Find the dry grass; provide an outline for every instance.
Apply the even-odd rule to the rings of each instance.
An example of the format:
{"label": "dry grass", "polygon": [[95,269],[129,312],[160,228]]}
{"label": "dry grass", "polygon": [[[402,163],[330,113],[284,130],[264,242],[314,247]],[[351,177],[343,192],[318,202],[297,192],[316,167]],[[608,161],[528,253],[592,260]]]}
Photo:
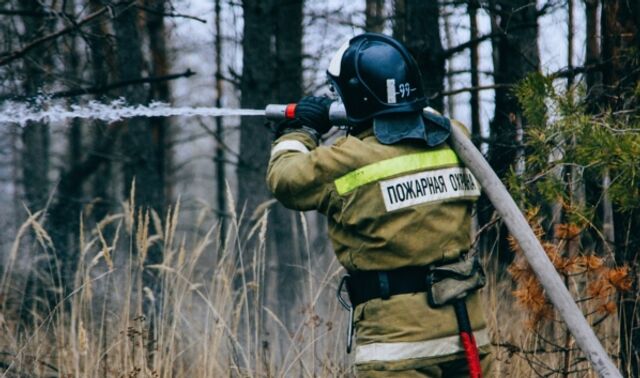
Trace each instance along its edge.
{"label": "dry grass", "polygon": [[[335,262],[320,268],[307,259],[304,282],[296,283],[304,294],[304,301],[292,312],[298,315],[295,324],[283,324],[282,315],[263,300],[267,287],[267,211],[260,213],[251,229],[239,237],[243,214],[232,214],[227,235],[220,235],[215,223],[198,236],[179,231],[180,202],[168,210],[163,221],[158,214],[137,208],[130,198],[119,214],[111,215],[90,227],[82,220],[79,244],[80,261],[75,278],[75,290],[43,314],[34,307],[28,324],[18,314],[23,281],[14,266],[22,250],[52,250],[51,239],[40,223],[41,212],[31,214],[19,230],[0,278],[0,375],[10,377],[68,377],[205,377],[238,376],[274,377],[305,376],[353,376],[350,358],[344,351],[345,315],[333,297],[340,270]],[[550,369],[560,368],[565,360],[563,354],[546,352],[543,337],[564,336],[564,328],[556,321],[538,328],[524,326],[530,315],[527,309],[519,308],[511,294],[515,287],[510,277],[500,274],[494,259],[488,254],[486,261],[489,283],[485,291],[486,313],[493,336],[498,377],[535,377]],[[612,315],[599,329],[611,348],[617,347],[616,320]],[[163,262],[152,265],[144,265],[144,257],[152,248],[162,248]],[[154,272],[161,285],[157,290],[143,286],[143,276]],[[198,217],[197,228],[207,223],[202,215]],[[306,218],[302,216],[303,231],[308,236]],[[570,376],[593,376],[592,372],[581,372]],[[578,361],[580,353],[572,353],[573,361]],[[576,290],[582,284],[576,281],[571,283]],[[311,256],[308,238],[306,252]]]}
{"label": "dry grass", "polygon": [[[238,238],[242,216],[233,215],[227,235],[221,236],[215,224],[192,242],[187,242],[189,235],[178,231],[180,203],[168,210],[163,222],[157,214],[139,209],[129,200],[123,207],[122,213],[109,216],[88,230],[83,220],[79,243],[81,254],[75,280],[75,290],[40,317],[34,306],[31,321],[25,325],[19,315],[20,293],[24,290],[20,272],[13,268],[19,252],[34,246],[22,246],[31,231],[41,250],[51,248],[49,236],[38,221],[40,213],[33,214],[21,227],[1,276],[0,309],[0,376],[148,377],[291,376],[333,376],[349,374],[349,363],[343,356],[342,338],[344,314],[335,306],[325,306],[320,303],[334,288],[339,270],[336,264],[321,273],[311,271],[311,266],[300,267],[308,272],[306,282],[300,284],[307,297],[298,312],[299,324],[285,326],[278,313],[261,302],[265,288],[265,252],[268,211],[262,214],[248,234]],[[144,258],[152,248],[162,248],[163,262],[144,266]],[[158,290],[143,286],[143,276],[153,272],[161,284]]]}

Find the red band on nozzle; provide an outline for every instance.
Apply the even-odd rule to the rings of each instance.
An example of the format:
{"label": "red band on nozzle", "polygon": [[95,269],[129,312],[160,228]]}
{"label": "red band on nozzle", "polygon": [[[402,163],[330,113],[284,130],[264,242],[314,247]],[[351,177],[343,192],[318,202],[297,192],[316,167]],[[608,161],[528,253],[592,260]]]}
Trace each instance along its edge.
{"label": "red band on nozzle", "polygon": [[295,117],[295,115],[296,103],[291,103],[287,105],[285,109],[285,118],[288,119],[294,119]]}

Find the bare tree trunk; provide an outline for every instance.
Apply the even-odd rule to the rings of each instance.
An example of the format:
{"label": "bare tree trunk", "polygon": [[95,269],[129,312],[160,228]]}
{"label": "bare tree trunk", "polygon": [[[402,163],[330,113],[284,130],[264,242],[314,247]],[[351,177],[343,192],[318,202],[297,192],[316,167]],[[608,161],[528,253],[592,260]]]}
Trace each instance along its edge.
{"label": "bare tree trunk", "polygon": [[[226,236],[226,214],[227,210],[226,191],[226,179],[225,160],[224,140],[223,117],[216,117],[216,141],[215,158],[216,180],[216,197],[217,209],[219,213],[220,235],[221,243],[224,243]],[[221,11],[220,0],[215,0],[215,53],[216,75],[216,94],[215,103],[218,108],[222,107],[223,88],[222,65],[222,41],[221,18]]]}
{"label": "bare tree trunk", "polygon": [[[152,75],[158,77],[168,75],[170,70],[169,59],[167,53],[166,38],[167,34],[164,22],[165,4],[167,0],[145,0],[147,8],[154,10],[145,13],[147,30],[149,42],[149,48],[151,55],[151,67]],[[156,171],[163,189],[161,201],[156,209],[162,215],[164,211],[164,199],[172,199],[172,183],[167,181],[165,174],[172,163],[172,150],[168,142],[170,131],[170,119],[163,117],[155,117],[150,119],[154,147],[155,159],[157,166]],[[159,81],[150,84],[152,99],[169,103],[171,99],[169,81]]]}
{"label": "bare tree trunk", "polygon": [[[599,203],[600,224],[602,229],[603,237],[603,243],[598,243],[597,248],[602,253],[607,253],[613,245],[614,241],[614,229],[613,212],[611,200],[608,194],[608,188],[610,184],[610,179],[608,170],[600,177],[586,177],[585,194],[587,203]],[[601,62],[600,41],[600,33],[598,21],[599,17],[599,0],[584,0],[585,4],[586,34],[586,55],[585,66],[589,67],[593,67]],[[603,86],[602,79],[602,70],[593,68],[585,71],[585,77],[587,93],[587,110],[589,113],[596,114],[600,112]],[[593,240],[600,240],[600,236],[595,236]]]}
{"label": "bare tree trunk", "polygon": [[[450,22],[451,15],[444,15],[443,20],[445,36],[444,36],[446,43],[446,48],[450,50],[453,46],[453,33]],[[456,118],[455,111],[455,96],[452,95],[447,97],[446,105],[447,109],[447,116],[451,118]],[[448,86],[447,90],[452,90],[454,87],[454,76],[450,74],[446,76],[447,86]],[[453,70],[451,66],[453,59],[449,59],[449,71]]]}
{"label": "bare tree trunk", "polygon": [[[272,226],[273,244],[273,251],[278,257],[270,263],[270,273],[275,274],[276,281],[270,280],[275,286],[275,300],[278,306],[279,313],[290,327],[289,331],[294,332],[300,318],[302,302],[304,297],[304,286],[305,278],[309,273],[302,268],[306,266],[306,256],[302,241],[303,237],[298,212],[287,210],[280,203],[273,205],[270,219]],[[278,102],[285,103],[294,102],[300,99],[302,95],[302,72],[303,0],[277,0],[276,30],[274,34],[276,43],[276,97]]]}
{"label": "bare tree trunk", "polygon": [[[22,130],[23,153],[22,160],[22,177],[27,206],[33,211],[41,210],[45,207],[49,193],[49,182],[48,178],[49,170],[49,126],[44,122],[29,122]],[[47,51],[43,48],[35,48],[24,60],[24,69],[25,77],[23,89],[27,95],[36,95],[46,82],[46,72],[49,67],[50,63]],[[42,34],[46,34],[47,26],[42,18],[25,16],[22,20],[25,28],[24,41],[25,44]],[[28,0],[20,3],[23,10],[38,12],[44,9],[38,0]]]}
{"label": "bare tree trunk", "polygon": [[[494,41],[494,48],[498,53],[498,60],[495,69],[495,83],[514,85],[524,79],[528,73],[539,69],[540,62],[537,44],[538,29],[537,24],[537,10],[533,1],[527,0],[497,0],[496,5],[500,11],[498,27],[504,35]],[[489,151],[489,161],[499,177],[504,178],[512,165],[516,160],[518,146],[516,142],[516,117],[522,113],[516,97],[511,88],[497,88],[495,96],[495,114],[491,126],[491,134],[492,144]]]}
{"label": "bare tree trunk", "polygon": [[[95,87],[104,87],[110,80],[110,73],[108,67],[115,65],[114,52],[107,40],[109,33],[106,23],[100,23],[96,22],[91,24],[90,28],[91,32],[88,36],[88,41],[90,50],[91,64],[91,76]],[[93,213],[93,218],[97,221],[101,220],[109,213],[112,201],[115,195],[115,191],[110,190],[113,185],[113,164],[109,159],[105,159],[105,161],[98,167],[91,183],[91,197],[95,202]],[[105,137],[107,125],[101,121],[93,121],[93,127],[92,140],[93,148],[96,149],[102,142]],[[101,0],[89,0],[90,13],[97,11],[102,7]]]}
{"label": "bare tree trunk", "polygon": [[574,44],[574,0],[567,0],[567,16],[568,20],[567,29],[568,34],[567,35],[567,68],[570,73],[567,78],[567,88],[570,89],[573,84],[574,78],[573,74],[571,73],[573,68]]}
{"label": "bare tree trunk", "polygon": [[384,28],[385,21],[384,10],[385,0],[366,0],[365,9],[365,31],[370,32],[382,33]]}
{"label": "bare tree trunk", "polygon": [[[472,140],[481,141],[480,106],[480,99],[478,91],[471,91],[470,95],[471,121],[471,128]],[[471,86],[474,88],[479,87],[479,47],[477,42],[471,46],[470,51]],[[468,9],[470,25],[470,40],[477,40],[478,36],[477,13],[479,6],[478,0],[469,0]],[[480,146],[480,143],[476,141],[476,145]]]}
{"label": "bare tree trunk", "polygon": [[[142,210],[153,209],[161,213],[164,205],[163,176],[160,170],[162,164],[158,159],[159,154],[158,149],[165,148],[160,143],[160,137],[150,125],[149,119],[142,117],[130,118],[126,123],[126,131],[122,145],[122,151],[125,158],[125,196],[129,194],[132,183],[135,177],[135,206]],[[142,51],[142,39],[138,28],[139,24],[138,9],[128,4],[119,4],[114,7],[116,14],[113,21],[117,50],[117,71],[119,80],[131,80],[141,78],[144,65]],[[143,104],[147,102],[148,94],[142,85],[125,87],[122,93],[129,104]],[[159,306],[161,302],[157,272],[149,269],[143,269],[143,278],[142,285],[153,291],[155,295],[155,306]],[[154,245],[149,248],[144,265],[159,264],[162,260],[162,251],[160,246]],[[145,295],[144,310],[149,315],[153,307]]]}
{"label": "bare tree trunk", "polygon": [[22,165],[23,184],[28,208],[34,211],[40,210],[44,208],[46,204],[49,191],[49,182],[48,178],[49,166],[49,128],[46,123],[28,122],[22,132],[22,142],[23,146]]}
{"label": "bare tree trunk", "polygon": [[[637,84],[640,80],[640,70],[637,60],[637,48],[640,44],[640,4],[636,1],[610,0],[602,2],[601,28],[602,36],[602,60],[604,64],[603,79],[605,98],[605,103],[614,111],[630,110],[636,114],[640,101],[637,97]],[[623,294],[619,308],[620,326],[620,352],[622,369],[626,376],[638,376],[640,372],[640,319],[638,301],[640,288],[636,282],[632,290]],[[637,266],[640,248],[640,236],[637,231],[640,226],[640,209],[627,210],[614,206],[613,210],[616,254],[617,264],[627,264],[634,269],[634,277],[638,274]],[[615,177],[615,171],[610,174]]]}
{"label": "bare tree trunk", "polygon": [[[243,108],[262,108],[270,102],[296,102],[302,95],[302,16],[303,0],[274,0],[268,1],[244,0],[243,5],[244,14],[243,69],[241,84],[241,104]],[[269,220],[271,241],[268,252],[275,254],[268,259],[267,286],[263,291],[262,299],[268,307],[275,309],[287,327],[293,327],[295,318],[301,313],[299,307],[305,274],[301,267],[305,263],[298,226],[297,213],[285,209],[279,204],[273,204]],[[241,131],[240,149],[242,162],[238,169],[239,193],[239,206],[245,206],[250,215],[262,203],[270,199],[264,181],[272,136],[265,130],[261,119],[243,119]]]}
{"label": "bare tree trunk", "polygon": [[[573,166],[563,168],[566,170],[565,180],[569,196],[569,205],[576,206],[584,205],[585,199],[584,181],[579,169]],[[574,77],[572,73],[573,66],[574,46],[574,0],[567,0],[567,68],[570,73],[567,79],[567,91],[571,93],[574,81]],[[570,331],[566,328],[564,340],[563,377],[569,377],[571,369],[572,351],[571,353],[572,339]],[[565,253],[570,259],[578,255],[580,246],[578,238],[576,237],[566,241],[566,249]],[[574,149],[577,142],[575,135],[569,135],[567,143],[571,144],[569,148]],[[570,277],[563,273],[564,282],[568,288],[570,284]],[[562,212],[562,208],[561,204],[555,203],[553,208]],[[569,224],[569,220],[565,213],[561,223]],[[553,219],[559,219],[554,217]]]}
{"label": "bare tree trunk", "polygon": [[[500,32],[499,19],[498,12],[496,11],[497,7],[496,0],[488,0],[489,7],[490,13],[489,13],[491,29],[492,34],[496,35]],[[494,72],[500,64],[499,53],[495,39],[492,40],[492,61]],[[494,76],[494,83],[498,83],[497,82]]]}
{"label": "bare tree trunk", "polygon": [[[272,0],[243,0],[244,23],[243,44],[243,66],[240,87],[242,108],[262,108],[275,100],[273,88],[275,84],[274,53],[272,49],[272,35],[273,25]],[[271,143],[271,139],[264,127],[263,121],[257,117],[242,118],[240,137],[240,162],[237,170],[238,178],[238,202],[239,210],[246,208],[250,215],[261,203],[267,201],[270,197],[264,181]]]}
{"label": "bare tree trunk", "polygon": [[[126,183],[125,196],[129,193],[132,180],[136,178],[136,202],[138,206],[153,208],[160,211],[164,203],[162,188],[162,176],[159,170],[161,165],[157,158],[158,138],[149,126],[149,120],[142,117],[130,118],[127,124],[126,143],[124,147],[124,152],[127,160],[126,169]],[[117,54],[117,68],[119,80],[132,80],[142,77],[143,67],[142,43],[138,26],[138,9],[129,5],[117,5],[115,9],[114,28],[116,36]],[[148,94],[143,86],[129,86],[124,88],[123,93],[124,98],[131,104],[145,104],[148,99]]]}
{"label": "bare tree trunk", "polygon": [[396,38],[400,39],[401,36],[403,36],[406,28],[406,24],[405,20],[406,16],[406,0],[393,0],[393,16],[392,20],[393,34]]}
{"label": "bare tree trunk", "polygon": [[[581,171],[578,167],[572,166],[566,168],[565,180],[568,189],[570,204],[578,206],[584,206],[586,198],[584,180]],[[574,9],[574,0],[568,0],[567,5],[568,28],[567,33],[567,66],[570,73],[573,69],[574,47]],[[569,256],[575,256],[579,251],[579,245],[578,240],[574,238],[567,242],[567,252]],[[570,135],[567,142],[573,151],[577,143],[577,139],[575,135]],[[567,91],[572,91],[574,78],[571,73],[567,78]],[[566,218],[563,223],[570,222]],[[565,368],[568,370],[568,366]]]}
{"label": "bare tree trunk", "polygon": [[439,5],[437,0],[395,0],[394,37],[404,43],[416,59],[422,74],[423,86],[427,97],[436,96],[429,104],[439,111],[443,111],[443,97],[438,95],[444,90],[445,63],[439,25]]}
{"label": "bare tree trunk", "polygon": [[[114,141],[120,129],[118,124],[107,126],[100,122],[95,122],[90,126],[73,119],[69,137],[69,165],[62,170],[57,188],[57,196],[51,207],[48,227],[62,263],[62,276],[65,293],[70,293],[73,289],[74,280],[80,254],[77,243],[80,224],[79,220],[83,205],[83,185],[97,172],[104,187],[108,186],[110,176],[99,171],[108,160],[106,156],[111,152]],[[107,54],[104,50],[103,39],[107,37],[107,32],[101,27],[96,25],[89,41],[92,59],[92,75],[97,83],[106,83],[108,79],[107,71],[105,63]],[[80,66],[80,58],[77,48],[75,37],[71,36],[71,41],[66,44],[71,47],[67,54],[66,63],[69,77],[81,77]],[[91,134],[92,138],[92,147],[86,150],[83,142]],[[74,1],[67,1],[67,13],[71,14],[74,7]],[[108,207],[103,211],[97,210],[103,216],[108,212]],[[106,192],[105,188],[98,186],[100,190],[99,195]],[[109,237],[109,232],[105,231],[106,236]],[[99,7],[98,3],[93,5]],[[88,135],[89,129],[92,133]]]}
{"label": "bare tree trunk", "polygon": [[[538,29],[537,24],[537,10],[534,2],[530,0],[495,0],[492,4],[492,30],[503,34],[499,37],[493,40],[494,60],[494,83],[515,85],[525,78],[530,72],[538,70],[540,62],[537,44]],[[492,167],[500,178],[504,179],[512,168],[516,168],[522,157],[522,135],[527,124],[512,88],[497,88],[495,92],[495,114],[490,126],[491,132],[491,140],[488,159]],[[503,263],[509,263],[514,256],[509,250],[506,227],[502,226],[497,232],[492,232],[485,236],[490,240],[498,239],[497,252],[499,260]],[[485,224],[491,220],[493,209],[483,196],[478,206],[480,225]]]}
{"label": "bare tree trunk", "polygon": [[[276,83],[275,54],[273,47],[273,30],[275,21],[274,0],[242,0],[244,22],[243,33],[243,66],[240,84],[242,108],[262,108],[275,100],[274,88]],[[238,213],[246,212],[247,218],[255,212],[259,205],[263,204],[271,198],[265,183],[266,172],[272,138],[270,133],[264,127],[263,120],[256,117],[246,117],[241,120],[240,141],[240,157],[237,169],[238,191]],[[244,302],[258,308],[255,319],[251,317],[241,319],[242,328],[252,330],[259,329],[260,337],[264,337],[262,346],[265,354],[269,354],[272,349],[280,347],[278,342],[266,337],[267,328],[262,326],[264,317],[265,297],[269,294],[273,295],[280,288],[269,286],[266,278],[259,293],[251,293]],[[243,252],[251,257],[258,245],[258,241],[249,240]],[[255,214],[257,218],[245,220],[244,228],[250,227],[262,214]],[[269,256],[266,261],[270,261],[273,256]],[[258,277],[249,277],[246,279],[255,279]]]}
{"label": "bare tree trunk", "polygon": [[[157,202],[148,204],[163,218],[165,203],[165,199],[170,199],[172,195],[172,184],[166,178],[167,167],[172,165],[172,149],[168,141],[171,130],[170,125],[170,119],[163,117],[153,117],[148,120],[148,126],[151,130],[151,148],[147,153],[152,154],[153,158],[150,163],[156,165],[151,167],[152,179],[157,181],[158,187],[149,189],[159,192],[157,196],[152,196]],[[170,70],[166,42],[167,35],[164,20],[165,7],[167,0],[145,0],[145,6],[151,10],[144,13],[150,53],[151,74],[156,77],[168,75]],[[168,81],[161,81],[150,84],[151,99],[158,101],[170,102],[170,90]],[[155,309],[162,309],[161,289],[157,286],[161,285],[156,273],[146,275],[147,281],[144,285],[153,289],[156,296]],[[160,325],[154,315],[149,320],[149,328],[150,336],[148,342],[148,348],[152,351],[156,337],[160,332],[155,328]],[[161,264],[163,252],[159,246],[153,246],[149,251],[148,264]]]}
{"label": "bare tree trunk", "polygon": [[[79,229],[79,216],[83,205],[82,200],[83,195],[82,186],[82,181],[76,181],[70,182],[61,178],[58,184],[56,198],[50,210],[48,226],[56,250],[60,265],[62,284],[65,295],[69,294],[74,288],[74,278],[78,260],[79,252],[77,248],[77,244]],[[83,160],[83,124],[79,119],[72,120],[68,138],[69,142],[68,159],[69,164],[64,170],[68,172],[72,170]],[[80,71],[80,59],[77,49],[75,35],[65,37],[69,40],[66,44],[68,48],[65,53],[66,76],[71,78],[81,77]],[[73,14],[75,1],[71,0],[66,3],[65,13]],[[72,98],[69,102],[75,102]],[[63,171],[62,177],[66,177]]]}
{"label": "bare tree trunk", "polygon": [[603,61],[605,65],[603,72],[603,79],[607,94],[607,103],[615,108],[631,109],[640,102],[633,91],[640,75],[636,61],[637,57],[637,49],[640,38],[640,4],[636,1],[612,0],[603,2],[601,19],[602,47]]}
{"label": "bare tree trunk", "polygon": [[[598,0],[584,0],[586,8],[586,60],[585,64],[588,66],[593,65],[600,62],[600,34],[598,28]],[[602,86],[602,75],[600,70],[590,70],[586,72],[586,81],[588,93],[588,97],[591,99],[589,103],[593,103],[601,96]]]}
{"label": "bare tree trunk", "polygon": [[[28,122],[22,129],[21,137],[22,141],[21,161],[22,185],[26,201],[26,206],[33,212],[42,210],[46,207],[50,189],[49,176],[49,148],[50,142],[49,127],[46,122]],[[30,322],[33,317],[33,310],[49,311],[58,300],[55,289],[60,286],[58,271],[54,251],[45,251],[44,256],[32,256],[37,262],[29,272],[25,286],[25,290],[20,308],[20,317],[25,324]],[[36,95],[48,80],[46,71],[50,69],[50,57],[45,48],[36,48],[25,57],[23,69],[24,74],[23,89],[27,95]],[[49,27],[42,18],[24,16],[22,20],[25,30],[21,43],[25,44],[34,39],[41,34],[46,34]],[[28,0],[20,3],[21,10],[39,12],[43,9],[38,0]]]}

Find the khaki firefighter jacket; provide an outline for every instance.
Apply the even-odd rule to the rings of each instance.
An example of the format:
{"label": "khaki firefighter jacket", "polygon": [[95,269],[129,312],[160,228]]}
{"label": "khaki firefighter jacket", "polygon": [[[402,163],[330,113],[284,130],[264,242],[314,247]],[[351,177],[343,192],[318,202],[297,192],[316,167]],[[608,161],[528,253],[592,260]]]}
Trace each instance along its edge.
{"label": "khaki firefighter jacket", "polygon": [[[452,149],[446,143],[431,149],[421,142],[403,142],[392,145],[381,145],[370,130],[360,135],[343,137],[330,146],[318,146],[309,134],[302,131],[285,134],[274,142],[267,174],[267,184],[277,199],[289,208],[299,210],[317,210],[327,217],[329,235],[339,262],[349,271],[368,270],[388,270],[410,266],[421,266],[455,260],[469,250],[471,242],[470,228],[472,206],[481,191],[472,174],[463,166]],[[455,315],[451,306],[435,309],[428,306],[424,293],[396,295],[387,300],[375,299],[357,306],[355,316],[357,336],[356,364],[376,363],[374,348],[382,358],[402,364],[401,360],[436,356],[459,351],[454,347],[442,349],[440,344],[432,354],[428,348],[418,348],[415,355],[405,355],[407,348],[403,348],[395,361],[392,352],[381,347],[389,343],[443,340],[457,344],[457,327]],[[486,327],[477,292],[466,300],[473,328],[477,330]],[[475,336],[481,346],[482,335]],[[453,127],[465,127],[454,122]]]}

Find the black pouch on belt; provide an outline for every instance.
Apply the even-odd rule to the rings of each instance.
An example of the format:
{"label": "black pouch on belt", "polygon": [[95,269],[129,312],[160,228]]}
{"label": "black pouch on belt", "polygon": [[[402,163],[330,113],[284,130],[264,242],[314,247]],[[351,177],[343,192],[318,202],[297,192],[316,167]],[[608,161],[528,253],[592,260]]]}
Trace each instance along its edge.
{"label": "black pouch on belt", "polygon": [[484,286],[486,282],[486,277],[476,254],[466,257],[456,262],[439,266],[431,267],[426,277],[427,296],[428,302],[431,307],[440,307],[449,304],[458,299],[462,299],[474,291]]}

